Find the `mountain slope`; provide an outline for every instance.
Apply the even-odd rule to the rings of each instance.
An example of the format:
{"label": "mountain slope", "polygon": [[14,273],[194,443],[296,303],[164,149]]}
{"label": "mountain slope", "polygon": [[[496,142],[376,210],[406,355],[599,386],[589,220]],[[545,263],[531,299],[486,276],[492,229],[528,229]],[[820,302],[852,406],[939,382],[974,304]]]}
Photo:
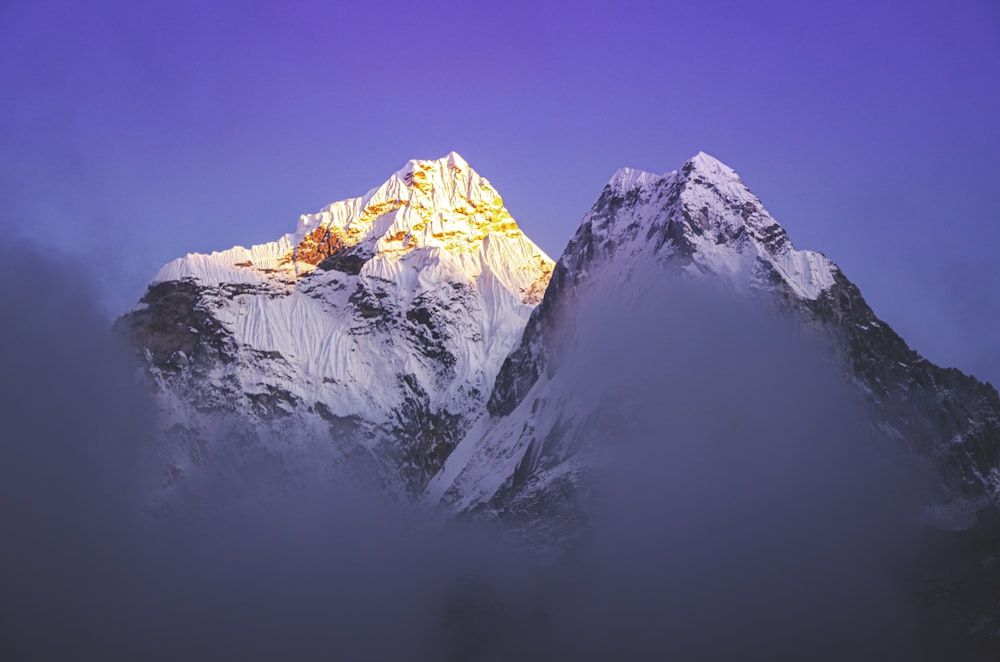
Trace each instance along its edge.
{"label": "mountain slope", "polygon": [[159,271],[140,303],[117,322],[139,350],[167,420],[165,447],[172,475],[179,478],[218,453],[236,453],[242,466],[258,461],[289,463],[289,472],[320,471],[346,463],[355,468],[368,467],[370,476],[393,494],[419,493],[481,409],[501,364],[545,288],[553,262],[518,229],[495,189],[455,152],[435,161],[412,161],[364,196],[331,204],[316,214],[301,216],[297,230],[272,243],[177,259]]}
{"label": "mountain slope", "polygon": [[507,519],[533,521],[542,511],[564,511],[570,519],[577,516],[571,503],[596,463],[592,441],[601,434],[595,427],[595,401],[584,396],[572,363],[586,360],[577,343],[582,320],[601,316],[602,307],[613,300],[619,310],[640,309],[671,283],[696,281],[749,298],[787,318],[828,347],[841,371],[869,405],[872,425],[884,439],[903,440],[905,448],[932,466],[937,475],[936,516],[955,528],[970,524],[977,508],[999,498],[1000,400],[992,387],[952,369],[940,369],[913,352],[866,304],[859,291],[830,260],[818,253],[796,250],[781,227],[729,167],[700,152],[678,171],[661,176],[624,168],[614,176],[586,216],[558,262],[543,301],[531,316],[520,343],[503,364],[488,402],[488,414],[469,432],[428,487],[427,497],[460,512],[480,512]]}

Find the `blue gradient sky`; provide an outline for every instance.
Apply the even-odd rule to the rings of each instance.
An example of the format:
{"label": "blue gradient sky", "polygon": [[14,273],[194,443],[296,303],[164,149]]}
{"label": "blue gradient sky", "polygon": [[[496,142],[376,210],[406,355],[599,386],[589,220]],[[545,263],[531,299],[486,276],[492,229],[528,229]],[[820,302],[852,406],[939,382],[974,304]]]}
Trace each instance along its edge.
{"label": "blue gradient sky", "polygon": [[93,269],[109,317],[132,305],[159,266],[180,254],[269,241],[294,228],[298,215],[375,187],[410,158],[437,158],[455,149],[496,185],[523,230],[556,258],[613,171],[626,165],[663,173],[703,149],[737,169],[799,247],[824,251],[857,283],[876,312],[926,357],[1000,384],[1000,40],[1000,4],[992,0],[897,2],[619,2],[615,3],[427,2],[59,2],[4,0],[0,5],[0,189],[3,235],[20,236]]}

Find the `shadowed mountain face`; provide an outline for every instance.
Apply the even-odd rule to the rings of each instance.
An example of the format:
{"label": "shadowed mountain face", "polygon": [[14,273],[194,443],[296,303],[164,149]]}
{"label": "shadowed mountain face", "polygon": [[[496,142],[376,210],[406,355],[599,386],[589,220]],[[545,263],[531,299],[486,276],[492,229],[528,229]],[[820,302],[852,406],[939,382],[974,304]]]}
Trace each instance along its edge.
{"label": "shadowed mountain face", "polygon": [[[822,356],[830,357],[864,406],[865,415],[879,442],[926,464],[934,478],[927,486],[933,521],[959,528],[972,524],[977,508],[997,501],[1000,478],[997,469],[1000,446],[1000,400],[995,389],[953,369],[940,369],[913,352],[866,304],[858,289],[823,254],[795,250],[786,234],[730,168],[701,153],[675,172],[660,176],[623,169],[608,184],[560,258],[543,301],[534,312],[519,343],[501,369],[487,405],[488,412],[431,485],[431,496],[460,509],[505,513],[530,490],[544,492],[548,487],[541,475],[549,471],[563,479],[590,470],[590,454],[580,452],[592,435],[591,405],[578,397],[578,379],[559,376],[564,366],[592,360],[580,350],[596,317],[619,320],[621,329],[592,351],[615,353],[617,344],[630,343],[633,311],[661,310],[663,315],[641,323],[667,327],[675,315],[711,315],[710,309],[691,309],[691,298],[719,299],[721,307],[749,302],[789,325]],[[649,351],[650,370],[662,353],[691,351],[664,334],[660,346]],[[686,284],[701,288],[674,301],[663,295]],[[788,403],[770,413],[779,418],[792,414]],[[706,361],[703,371],[715,370],[719,361]],[[732,405],[722,398],[707,396],[723,407]]]}
{"label": "shadowed mountain face", "polygon": [[[901,638],[919,644],[908,657],[986,659],[997,653],[1000,613],[996,602],[998,463],[1000,444],[1000,400],[994,388],[956,370],[939,368],[922,358],[870,310],[857,287],[824,255],[794,249],[786,234],[730,168],[701,153],[676,172],[660,176],[623,169],[607,185],[556,265],[546,296],[532,314],[520,342],[503,364],[483,416],[463,439],[428,488],[428,498],[460,514],[501,521],[532,544],[565,549],[617,536],[650,556],[623,556],[615,545],[606,563],[635,565],[638,575],[674,572],[660,567],[672,559],[688,569],[659,587],[665,592],[691,597],[666,602],[691,615],[707,594],[717,593],[731,605],[747,604],[748,623],[758,598],[734,588],[760,581],[774,598],[774,609],[809,602],[820,611],[808,617],[807,639],[816,642],[815,621],[837,622],[861,604],[880,604],[920,624]],[[878,636],[859,626],[857,644],[869,655]],[[886,635],[896,626],[871,613],[869,622]],[[816,575],[833,579],[827,587],[814,583]],[[853,654],[828,648],[833,660]],[[687,652],[705,651],[697,642]]]}

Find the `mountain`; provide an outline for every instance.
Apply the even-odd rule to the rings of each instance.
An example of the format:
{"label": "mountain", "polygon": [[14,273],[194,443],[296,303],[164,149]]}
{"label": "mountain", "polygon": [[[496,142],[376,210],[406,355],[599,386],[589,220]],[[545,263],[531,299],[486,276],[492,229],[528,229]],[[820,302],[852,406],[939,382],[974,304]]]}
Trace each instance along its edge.
{"label": "mountain", "polygon": [[[874,614],[901,606],[867,601],[869,580],[885,581],[881,555],[911,547],[918,561],[891,565],[891,574],[905,574],[906,602],[923,619],[931,658],[994,656],[1000,621],[995,597],[1000,583],[1000,397],[992,386],[922,358],[870,309],[856,286],[824,254],[797,249],[734,170],[702,152],[664,176],[623,168],[606,184],[556,265],[520,231],[490,183],[454,153],[435,161],[410,161],[378,188],[301,217],[296,230],[268,244],[176,259],[159,271],[139,304],[115,323],[135,349],[163,419],[159,447],[166,470],[165,497],[208,467],[233,467],[248,481],[280,478],[282,485],[348,479],[369,482],[400,501],[432,503],[450,517],[492,520],[546,554],[579,551],[586,578],[625,570],[633,581],[676,592],[684,606],[717,593],[747,601],[739,614],[757,614],[758,593],[739,588],[760,584],[803,625],[839,624],[849,611],[861,626]],[[911,489],[919,494],[928,531],[919,538],[900,538],[894,502]],[[576,544],[592,525],[619,542],[610,557]],[[629,585],[612,573],[609,595],[631,600]],[[919,467],[917,486],[893,477]],[[821,617],[800,609],[807,603],[824,606]]]}
{"label": "mountain", "polygon": [[562,362],[581,352],[580,321],[600,314],[610,300],[622,310],[649,308],[671,283],[705,282],[786,319],[824,343],[842,375],[866,403],[877,434],[929,464],[937,477],[931,515],[947,528],[971,526],[977,510],[1000,496],[1000,401],[994,388],[953,369],[938,368],[914,352],[872,310],[837,266],[820,253],[799,250],[732,169],[701,152],[677,171],[660,175],[624,168],[611,177],[556,265],[518,229],[495,189],[453,152],[437,161],[411,161],[370,192],[301,217],[296,231],[268,244],[180,258],[162,267],[139,304],[116,323],[138,350],[165,417],[164,447],[172,483],[224,452],[249,469],[256,462],[287,463],[290,476],[351,466],[394,495],[440,503],[453,512],[474,512],[507,520],[542,516],[583,484],[596,463],[585,440],[595,435],[593,398],[602,396]]}
{"label": "mountain", "polygon": [[346,468],[398,496],[419,494],[484,407],[500,367],[546,287],[554,263],[519,230],[496,190],[455,152],[434,161],[410,161],[380,186],[360,197],[333,203],[316,213],[302,216],[295,231],[267,244],[178,258],[159,270],[139,304],[119,319],[116,326],[136,346],[165,418],[163,448],[171,485],[221,455],[234,458],[241,471],[252,472],[256,462],[284,464],[294,479]]}
{"label": "mountain", "polygon": [[[589,386],[576,365],[629,342],[635,331],[628,325],[611,330],[602,346],[582,348],[577,340],[583,320],[605,317],[609,300],[616,311],[640,310],[657,301],[656,294],[681,281],[707,284],[776,314],[823,346],[856,396],[867,404],[870,427],[886,444],[894,444],[929,466],[934,478],[928,517],[949,528],[970,527],[979,508],[997,502],[1000,491],[1000,400],[994,388],[958,371],[935,366],[917,354],[871,310],[854,284],[823,254],[795,249],[785,232],[731,168],[700,152],[677,171],[659,175],[624,168],[614,175],[586,216],[559,260],[541,304],[533,312],[520,341],[503,364],[487,404],[487,412],[466,435],[428,486],[426,498],[454,511],[530,524],[558,512],[571,529],[585,519],[574,503],[588,489],[593,468],[602,463],[594,448],[604,432],[594,411],[603,410],[603,420],[629,421],[628,403],[611,412],[614,389],[607,385]],[[718,410],[734,409],[744,395],[713,385]],[[723,336],[727,343],[740,343],[739,334]],[[650,368],[663,360],[649,356]],[[710,360],[700,370],[711,370]]]}

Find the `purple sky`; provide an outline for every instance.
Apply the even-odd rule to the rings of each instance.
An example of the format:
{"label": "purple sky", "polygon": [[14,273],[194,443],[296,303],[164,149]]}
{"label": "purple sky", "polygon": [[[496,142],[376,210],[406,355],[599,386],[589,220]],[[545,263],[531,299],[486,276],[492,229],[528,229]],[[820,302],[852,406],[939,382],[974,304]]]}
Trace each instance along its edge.
{"label": "purple sky", "polygon": [[931,359],[1000,384],[1000,40],[1000,5],[994,0],[855,2],[620,2],[612,3],[430,2],[58,2],[3,0],[0,4],[0,193],[4,235],[19,234],[53,252],[92,266],[109,317],[132,305],[161,264],[181,254],[269,241],[294,228],[298,215],[378,185],[410,158],[438,158],[454,148],[495,184],[524,231],[556,258],[613,171],[624,165],[660,172],[675,169],[700,149],[733,166],[800,247],[825,252],[860,286],[869,302],[913,347]]}

